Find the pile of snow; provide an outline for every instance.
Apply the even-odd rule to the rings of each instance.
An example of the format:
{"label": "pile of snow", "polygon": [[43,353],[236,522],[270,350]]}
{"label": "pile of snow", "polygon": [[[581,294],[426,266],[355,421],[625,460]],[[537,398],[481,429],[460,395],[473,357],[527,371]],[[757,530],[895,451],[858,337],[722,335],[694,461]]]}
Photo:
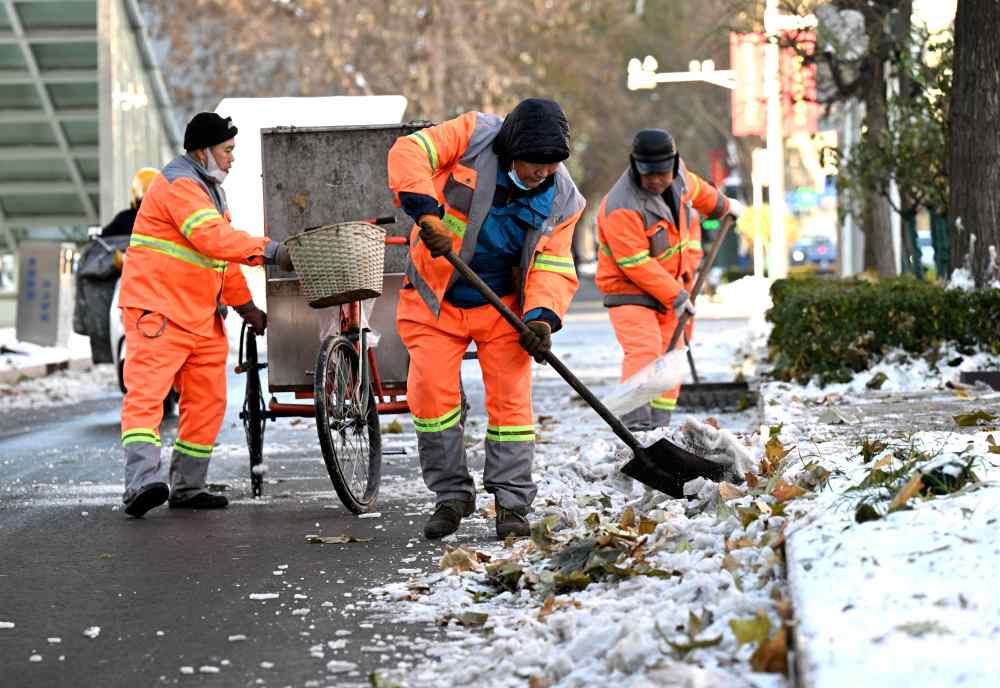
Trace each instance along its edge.
{"label": "pile of snow", "polygon": [[[780,515],[741,525],[736,508],[750,503],[750,495],[720,508],[718,498],[709,502],[676,500],[645,488],[617,471],[631,453],[602,432],[592,438],[578,411],[562,421],[573,433],[543,432],[550,443],[539,447],[535,473],[539,487],[533,539],[517,541],[513,546],[476,544],[477,555],[460,549],[456,559],[470,563],[383,586],[373,592],[381,612],[397,621],[446,624],[448,641],[434,646],[434,663],[405,669],[406,686],[438,686],[445,675],[450,683],[520,687],[533,678],[541,685],[653,685],[748,686],[752,678],[784,686],[783,676],[752,674],[748,665],[757,644],[739,644],[731,624],[766,617],[770,629],[782,627],[776,603],[784,598],[783,563],[770,544],[778,541],[785,521]],[[574,547],[585,547],[603,532],[634,542],[634,549],[615,564],[631,575],[597,575],[581,590],[553,594],[554,569]],[[733,451],[728,442],[738,442],[740,461],[747,461],[752,452],[730,432],[712,429],[711,441],[724,452]],[[510,590],[498,585],[497,571],[505,562],[521,570],[520,581]],[[640,433],[640,442],[648,445],[663,435],[682,442],[682,431]],[[538,542],[551,537],[551,550],[543,549]]]}
{"label": "pile of snow", "polygon": [[17,409],[36,408],[74,404],[91,399],[101,398],[118,393],[117,379],[113,364],[102,364],[86,370],[66,370],[44,377],[28,378],[12,384],[0,384],[0,412]]}

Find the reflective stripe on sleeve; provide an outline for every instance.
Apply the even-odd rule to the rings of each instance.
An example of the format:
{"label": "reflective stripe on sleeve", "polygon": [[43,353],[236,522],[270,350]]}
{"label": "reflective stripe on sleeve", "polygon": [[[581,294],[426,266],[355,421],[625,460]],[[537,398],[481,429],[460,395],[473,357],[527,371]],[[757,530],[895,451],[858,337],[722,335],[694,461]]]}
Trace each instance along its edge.
{"label": "reflective stripe on sleeve", "polygon": [[575,265],[571,257],[540,253],[536,258],[533,265],[534,269],[566,274],[575,274]]}
{"label": "reflective stripe on sleeve", "polygon": [[649,250],[644,250],[634,255],[624,258],[616,259],[616,263],[623,268],[630,268],[639,266],[650,261],[650,257]]}
{"label": "reflective stripe on sleeve", "polygon": [[431,165],[432,172],[436,171],[438,166],[438,156],[433,142],[423,131],[418,131],[408,136],[417,141],[424,150],[427,155]]}
{"label": "reflective stripe on sleeve", "polygon": [[189,238],[195,229],[206,222],[223,218],[215,208],[204,208],[196,211],[189,216],[181,226],[181,232],[185,237]]}
{"label": "reflective stripe on sleeve", "polygon": [[227,262],[223,260],[215,260],[193,250],[179,245],[174,242],[133,232],[128,248],[143,248],[152,250],[202,268],[210,269],[221,273],[226,270]]}

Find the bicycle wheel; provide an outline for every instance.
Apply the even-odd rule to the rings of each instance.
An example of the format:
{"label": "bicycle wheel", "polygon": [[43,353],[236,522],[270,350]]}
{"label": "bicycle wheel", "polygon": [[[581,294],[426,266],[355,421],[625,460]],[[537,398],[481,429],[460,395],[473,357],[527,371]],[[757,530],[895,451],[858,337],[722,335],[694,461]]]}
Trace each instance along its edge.
{"label": "bicycle wheel", "polygon": [[265,469],[263,463],[263,444],[266,419],[264,402],[259,371],[262,367],[259,362],[256,344],[256,334],[244,323],[241,335],[243,343],[239,360],[240,370],[247,374],[243,408],[239,415],[243,423],[249,454],[252,497],[261,497]]}
{"label": "bicycle wheel", "polygon": [[375,503],[381,478],[381,441],[377,402],[372,391],[370,381],[366,384],[360,379],[358,355],[351,341],[343,337],[328,337],[321,346],[314,376],[314,393],[318,435],[326,467],[338,495],[346,507],[356,514],[370,511]]}

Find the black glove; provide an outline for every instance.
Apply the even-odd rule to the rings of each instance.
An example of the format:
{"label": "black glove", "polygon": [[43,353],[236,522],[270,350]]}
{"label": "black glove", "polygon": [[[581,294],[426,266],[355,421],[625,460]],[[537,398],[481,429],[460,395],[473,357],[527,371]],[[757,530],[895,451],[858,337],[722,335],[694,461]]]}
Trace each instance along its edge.
{"label": "black glove", "polygon": [[423,217],[420,223],[420,239],[427,247],[432,257],[435,258],[446,255],[452,249],[452,242],[451,235],[440,219],[432,217]]}
{"label": "black glove", "polygon": [[240,306],[235,307],[236,312],[250,325],[256,335],[263,335],[266,329],[267,319],[266,313],[257,307],[252,300]]}
{"label": "black glove", "polygon": [[520,334],[519,341],[520,346],[528,352],[537,362],[542,363],[545,361],[544,354],[550,351],[551,347],[551,326],[543,320],[534,320],[526,324],[527,329]]}

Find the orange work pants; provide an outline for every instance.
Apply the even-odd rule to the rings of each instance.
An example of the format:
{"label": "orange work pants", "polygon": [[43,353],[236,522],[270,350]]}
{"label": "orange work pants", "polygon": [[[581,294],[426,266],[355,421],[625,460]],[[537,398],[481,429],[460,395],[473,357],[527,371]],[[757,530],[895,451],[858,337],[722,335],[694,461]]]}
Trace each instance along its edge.
{"label": "orange work pants", "polygon": [[212,337],[204,337],[183,329],[159,314],[132,308],[123,308],[126,348],[124,380],[127,391],[122,408],[122,443],[125,455],[125,501],[149,483],[160,481],[160,427],[163,411],[163,401],[173,385],[180,395],[178,437],[174,445],[170,471],[171,499],[178,500],[189,498],[204,490],[209,461],[225,414],[227,389],[226,368],[228,342],[220,319]]}
{"label": "orange work pants", "polygon": [[[676,314],[672,309],[664,313],[648,307],[637,305],[622,305],[608,309],[610,319],[619,343],[624,351],[621,380],[625,380],[665,353],[678,322]],[[676,407],[681,385],[665,391],[650,403],[653,412],[672,412]],[[685,329],[688,337],[693,333],[693,321],[689,320]],[[684,343],[683,336],[677,345],[681,347]]]}
{"label": "orange work pants", "polygon": [[[531,475],[535,439],[531,398],[531,359],[518,343],[518,334],[491,305],[463,309],[444,301],[437,319],[413,288],[401,291],[397,315],[398,331],[409,352],[410,362],[407,383],[407,398],[418,438],[418,447],[424,480],[440,502],[448,500],[473,501],[476,488],[466,465],[460,389],[461,361],[471,341],[475,341],[485,389],[488,424],[485,445],[484,485],[502,507],[522,513],[527,511],[537,491]],[[508,295],[502,300],[515,309],[516,297]]]}

